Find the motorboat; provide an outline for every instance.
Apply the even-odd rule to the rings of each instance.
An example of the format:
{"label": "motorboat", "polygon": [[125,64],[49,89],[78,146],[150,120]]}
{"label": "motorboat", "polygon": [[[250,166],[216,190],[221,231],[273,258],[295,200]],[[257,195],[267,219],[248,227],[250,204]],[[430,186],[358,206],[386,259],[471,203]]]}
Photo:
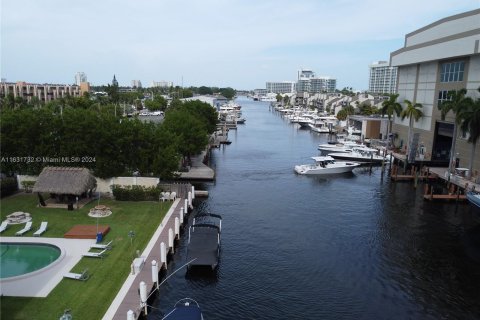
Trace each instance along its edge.
{"label": "motorboat", "polygon": [[474,205],[480,208],[480,194],[472,191],[470,191],[466,193],[467,200]]}
{"label": "motorboat", "polygon": [[171,320],[203,320],[204,318],[199,305],[198,302],[193,299],[189,298],[185,298],[176,302],[174,308],[168,312],[162,319]]}
{"label": "motorboat", "polygon": [[366,145],[355,143],[357,142],[349,141],[351,142],[345,141],[344,143],[330,144],[331,143],[321,144],[318,146],[318,150],[329,153],[340,152],[350,152],[354,149],[352,148],[365,149],[371,149],[366,146]]}
{"label": "motorboat", "polygon": [[381,163],[389,160],[390,154],[384,157],[378,154],[378,150],[376,149],[361,147],[353,147],[351,151],[349,152],[330,153],[328,155],[336,159],[354,161],[365,163]]}
{"label": "motorboat", "polygon": [[333,157],[329,156],[316,156],[311,158],[314,160],[314,164],[310,164],[296,165],[294,168],[295,172],[299,174],[306,175],[335,174],[350,172],[356,167],[360,165],[360,163],[349,161],[336,161]]}
{"label": "motorboat", "polygon": [[213,271],[218,266],[220,254],[220,237],[221,233],[222,219],[220,215],[208,213],[203,213],[195,216],[189,230],[187,249],[187,260],[190,261],[189,267],[200,266],[209,266]]}

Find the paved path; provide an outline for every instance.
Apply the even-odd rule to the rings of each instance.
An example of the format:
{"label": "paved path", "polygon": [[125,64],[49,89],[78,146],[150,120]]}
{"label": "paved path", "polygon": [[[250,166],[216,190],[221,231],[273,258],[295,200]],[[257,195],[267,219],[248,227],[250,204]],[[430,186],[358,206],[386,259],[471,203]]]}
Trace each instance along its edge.
{"label": "paved path", "polygon": [[[145,282],[147,287],[147,295],[153,287],[152,274],[152,260],[158,261],[160,271],[161,265],[160,248],[161,242],[165,243],[167,253],[175,248],[169,248],[169,230],[172,229],[175,235],[175,218],[179,218],[185,204],[186,192],[180,192],[181,197],[176,199],[167,213],[162,222],[154,234],[141,256],[144,260],[144,265],[140,272],[133,274],[131,272],[109,308],[102,319],[105,320],[114,319],[123,320],[127,318],[127,313],[130,309],[135,312],[135,319],[137,319],[141,311],[139,291],[140,282]],[[185,217],[185,222],[187,221]]]}

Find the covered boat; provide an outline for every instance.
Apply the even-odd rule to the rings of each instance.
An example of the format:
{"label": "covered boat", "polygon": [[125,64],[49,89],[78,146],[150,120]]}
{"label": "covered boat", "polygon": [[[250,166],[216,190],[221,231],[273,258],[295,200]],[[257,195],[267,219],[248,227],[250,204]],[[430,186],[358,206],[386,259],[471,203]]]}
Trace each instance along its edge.
{"label": "covered boat", "polygon": [[199,304],[193,299],[189,298],[185,298],[178,301],[177,302],[172,310],[171,310],[161,319],[174,320],[204,320]]}
{"label": "covered boat", "polygon": [[192,224],[189,229],[189,235],[187,249],[187,260],[192,261],[189,265],[189,267],[198,266],[209,266],[214,270],[218,265],[220,253],[220,246],[221,224],[222,219],[220,215],[213,214],[207,213],[209,214],[200,214],[195,217]]}

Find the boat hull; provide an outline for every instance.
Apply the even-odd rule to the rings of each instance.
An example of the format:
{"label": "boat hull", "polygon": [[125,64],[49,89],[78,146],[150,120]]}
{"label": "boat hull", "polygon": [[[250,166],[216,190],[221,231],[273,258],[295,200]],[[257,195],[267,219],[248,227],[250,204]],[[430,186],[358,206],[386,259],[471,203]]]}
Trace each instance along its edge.
{"label": "boat hull", "polygon": [[466,196],[468,201],[473,204],[479,208],[480,208],[480,194],[477,194],[473,192],[467,192]]}
{"label": "boat hull", "polygon": [[309,165],[297,165],[294,169],[296,173],[303,175],[316,175],[337,174],[351,172],[355,167],[359,166],[359,163],[350,162],[346,162],[344,166],[326,167],[317,166]]}
{"label": "boat hull", "polygon": [[363,156],[350,153],[331,153],[328,155],[336,159],[342,160],[359,162],[364,163],[376,163],[380,164],[388,159],[376,155],[372,157]]}

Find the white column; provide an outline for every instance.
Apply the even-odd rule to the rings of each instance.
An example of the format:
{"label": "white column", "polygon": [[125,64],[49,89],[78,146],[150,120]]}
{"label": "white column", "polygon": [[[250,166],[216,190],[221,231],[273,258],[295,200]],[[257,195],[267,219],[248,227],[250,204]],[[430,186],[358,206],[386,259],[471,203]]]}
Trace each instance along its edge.
{"label": "white column", "polygon": [[167,269],[167,261],[166,250],[165,243],[163,242],[161,242],[160,247],[160,255],[161,263],[165,265],[165,269]]}
{"label": "white column", "polygon": [[143,281],[141,281],[139,285],[140,293],[140,297],[141,307],[144,307],[144,310],[145,314],[148,314],[147,309],[147,303],[146,305],[147,299],[147,294],[146,283]]}
{"label": "white column", "polygon": [[158,278],[158,265],[156,261],[157,260],[152,260],[152,282],[156,284],[156,285],[157,291],[159,287]]}
{"label": "white column", "polygon": [[169,248],[173,249],[172,250],[172,253],[174,253],[174,234],[172,228],[169,228]]}
{"label": "white column", "polygon": [[127,313],[127,320],[135,320],[135,316],[133,311],[131,310],[130,309]]}
{"label": "white column", "polygon": [[178,217],[175,217],[175,234],[178,238],[179,240],[180,238],[180,222]]}

